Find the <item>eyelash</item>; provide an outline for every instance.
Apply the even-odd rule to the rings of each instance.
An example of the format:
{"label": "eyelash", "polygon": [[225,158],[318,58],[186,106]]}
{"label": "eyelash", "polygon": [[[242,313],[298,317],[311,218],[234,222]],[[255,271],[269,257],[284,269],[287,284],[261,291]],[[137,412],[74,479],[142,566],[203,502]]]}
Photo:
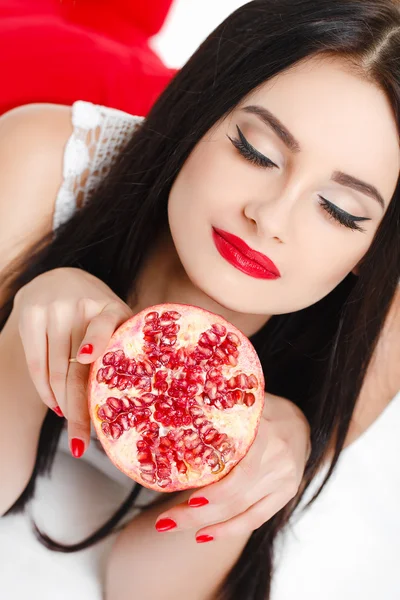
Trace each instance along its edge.
{"label": "eyelash", "polygon": [[[239,138],[231,138],[228,134],[227,136],[234,146],[246,160],[258,167],[271,169],[278,166],[267,157],[258,152],[248,141],[243,134],[238,125],[236,125],[238,132]],[[361,228],[355,221],[369,220],[370,219],[359,217],[353,217],[338,208],[333,204],[323,197],[319,196],[320,199],[319,204],[328,214],[332,218],[341,225],[342,225],[354,231],[365,232],[365,229]]]}

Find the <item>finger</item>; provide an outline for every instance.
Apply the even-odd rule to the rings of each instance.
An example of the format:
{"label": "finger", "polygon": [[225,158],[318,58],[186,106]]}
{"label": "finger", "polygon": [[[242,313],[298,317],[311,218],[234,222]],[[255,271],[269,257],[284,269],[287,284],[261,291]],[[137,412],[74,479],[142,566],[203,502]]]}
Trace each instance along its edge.
{"label": "finger", "polygon": [[225,505],[229,506],[247,503],[247,507],[254,503],[259,498],[255,498],[255,489],[259,484],[261,479],[274,479],[274,473],[271,471],[267,473],[262,473],[261,463],[262,457],[262,452],[255,452],[252,447],[249,452],[227,475],[217,482],[204,487],[199,490],[195,490],[188,503],[189,505],[192,503],[196,504],[196,500],[199,496],[207,499],[210,505]]}
{"label": "finger", "polygon": [[[121,303],[111,302],[105,306],[98,315],[91,319],[81,342],[76,358],[83,364],[89,364],[101,356],[105,351],[113,334],[118,327],[134,314]],[[84,351],[82,354],[82,348]]]}
{"label": "finger", "polygon": [[217,539],[240,536],[254,531],[260,527],[270,519],[288,503],[287,494],[276,492],[265,497],[256,503],[244,512],[224,522],[213,525],[200,529],[196,534],[196,540],[200,543]]}
{"label": "finger", "polygon": [[66,383],[68,368],[68,359],[70,354],[71,342],[71,332],[73,320],[73,316],[69,307],[55,303],[49,307],[48,314],[47,336],[48,352],[48,362],[49,380],[51,388],[58,404],[65,416],[67,416],[66,397]]}
{"label": "finger", "polygon": [[[196,491],[196,495],[192,495],[187,504],[180,504],[159,515],[158,520],[165,519],[172,519],[180,530],[191,529],[197,529],[209,525],[224,522],[234,517],[243,513],[249,508],[265,497],[276,492],[283,493],[287,499],[291,498],[287,483],[279,477],[276,472],[269,472],[262,477],[250,488],[246,489],[242,478],[242,483],[240,488],[241,492],[234,501],[226,500],[223,497],[217,496],[218,500],[208,500],[212,496],[205,491],[212,486],[202,488]],[[188,503],[195,500],[193,504]]]}
{"label": "finger", "polygon": [[26,359],[28,370],[33,383],[41,399],[47,406],[53,410],[57,408],[57,402],[49,382],[48,364],[47,329],[47,315],[45,310],[40,307],[31,307],[21,312],[19,323],[19,331]]}
{"label": "finger", "polygon": [[[68,367],[66,391],[68,426],[68,431],[71,453],[77,458],[81,457],[89,445],[90,441],[90,421],[87,396],[87,386],[90,366],[77,363],[68,363]],[[72,325],[71,336],[71,354],[77,352],[85,330],[86,325],[80,312]]]}

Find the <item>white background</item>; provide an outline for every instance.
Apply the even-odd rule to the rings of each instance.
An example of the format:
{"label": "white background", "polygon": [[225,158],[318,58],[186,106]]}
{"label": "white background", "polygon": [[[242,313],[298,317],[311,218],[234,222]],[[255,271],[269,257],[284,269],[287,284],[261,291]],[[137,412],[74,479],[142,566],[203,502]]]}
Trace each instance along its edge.
{"label": "white background", "polygon": [[249,0],[175,0],[165,23],[160,33],[151,40],[151,45],[168,67],[180,68],[189,58],[206,37],[230,14]]}

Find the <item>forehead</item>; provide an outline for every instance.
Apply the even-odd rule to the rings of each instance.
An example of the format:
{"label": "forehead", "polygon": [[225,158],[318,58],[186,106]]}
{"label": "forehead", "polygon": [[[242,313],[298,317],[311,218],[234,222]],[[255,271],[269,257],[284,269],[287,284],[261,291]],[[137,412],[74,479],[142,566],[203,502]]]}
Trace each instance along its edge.
{"label": "forehead", "polygon": [[[265,107],[277,117],[299,141],[303,155],[332,170],[341,170],[368,181],[379,189],[386,199],[390,199],[396,187],[400,169],[400,156],[399,137],[393,110],[387,97],[379,87],[351,71],[344,59],[321,57],[312,58],[297,64],[261,85],[243,100],[237,109],[250,104],[259,104]],[[249,117],[255,126],[265,128],[254,116]]]}

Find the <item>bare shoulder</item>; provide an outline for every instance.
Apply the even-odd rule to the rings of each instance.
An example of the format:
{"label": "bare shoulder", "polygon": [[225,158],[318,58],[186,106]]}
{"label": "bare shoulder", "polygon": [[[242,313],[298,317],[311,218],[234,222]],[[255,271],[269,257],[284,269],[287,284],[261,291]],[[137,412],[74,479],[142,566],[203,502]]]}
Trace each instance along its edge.
{"label": "bare shoulder", "polygon": [[0,117],[0,271],[8,265],[17,255],[51,229],[56,195],[62,181],[62,168],[65,145],[72,132],[71,107],[51,104],[30,104],[13,109]]}

